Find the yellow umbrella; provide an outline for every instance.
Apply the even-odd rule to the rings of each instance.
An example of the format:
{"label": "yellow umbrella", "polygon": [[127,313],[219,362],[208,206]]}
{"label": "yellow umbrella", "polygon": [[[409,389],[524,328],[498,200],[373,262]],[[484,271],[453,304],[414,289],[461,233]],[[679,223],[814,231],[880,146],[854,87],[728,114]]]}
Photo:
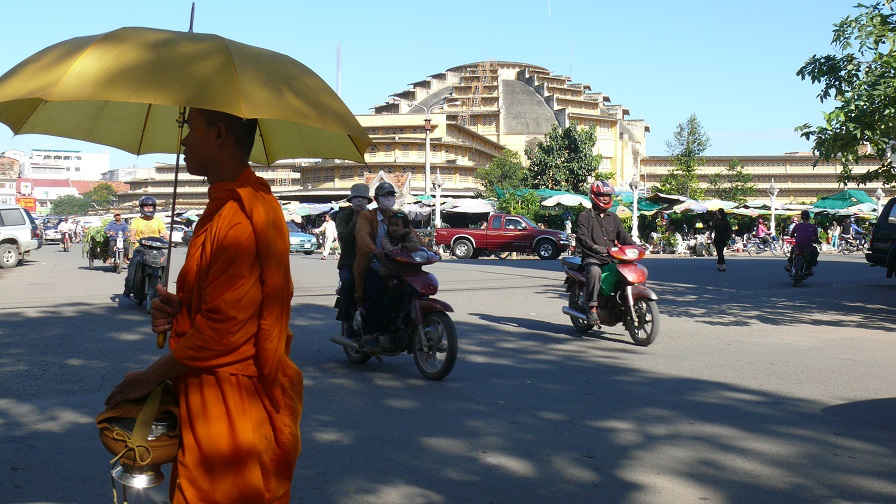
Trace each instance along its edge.
{"label": "yellow umbrella", "polygon": [[363,162],[363,153],[372,142],[337,94],[316,74],[301,63],[282,54],[236,42],[215,35],[142,28],[123,28],[103,34],[74,38],[49,47],[29,57],[0,77],[0,120],[16,134],[43,134],[82,140],[114,147],[137,155],[153,153],[179,153],[179,117],[185,107],[214,109],[241,117],[258,119],[259,127],[251,161],[267,165],[281,159],[307,157],[344,159]]}

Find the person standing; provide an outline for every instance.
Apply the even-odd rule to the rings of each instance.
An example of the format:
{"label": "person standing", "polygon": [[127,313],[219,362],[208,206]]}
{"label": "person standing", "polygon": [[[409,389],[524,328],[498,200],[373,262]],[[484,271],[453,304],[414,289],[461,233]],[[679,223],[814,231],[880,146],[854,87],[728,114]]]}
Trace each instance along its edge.
{"label": "person standing", "polygon": [[157,333],[170,331],[169,351],[144,370],[129,372],[106,400],[107,406],[142,397],[167,380],[172,380],[179,399],[181,439],[168,493],[173,503],[289,503],[295,465],[301,448],[299,426],[302,409],[303,384],[301,371],[289,358],[292,335],[289,325],[293,287],[289,264],[288,233],[280,206],[267,183],[250,169],[248,160],[255,137],[256,123],[226,113],[192,108],[187,119],[189,131],[182,141],[187,172],[208,179],[210,200],[197,225],[173,294],[158,285],[159,297],[152,302],[152,330]]}
{"label": "person standing", "polygon": [[831,246],[834,251],[837,251],[839,247],[839,239],[841,230],[836,220],[833,220],[829,230],[831,241]]}
{"label": "person standing", "polygon": [[716,212],[716,216],[713,222],[713,242],[717,256],[717,271],[726,271],[727,269],[724,254],[725,250],[731,239],[732,233],[732,229],[723,208],[718,208]]}
{"label": "person standing", "polygon": [[328,212],[325,216],[324,223],[314,231],[316,234],[323,233],[325,242],[324,245],[324,250],[321,259],[325,260],[329,254],[334,242],[337,237],[337,231],[335,223]]}
{"label": "person standing", "polygon": [[352,310],[355,299],[355,280],[353,269],[356,258],[356,240],[355,233],[359,215],[367,210],[367,206],[374,201],[369,195],[371,190],[365,183],[356,183],[351,187],[348,201],[351,206],[339,212],[335,220],[338,240],[340,244],[340,252],[337,263],[340,283],[340,315],[343,327],[343,334],[351,337]]}

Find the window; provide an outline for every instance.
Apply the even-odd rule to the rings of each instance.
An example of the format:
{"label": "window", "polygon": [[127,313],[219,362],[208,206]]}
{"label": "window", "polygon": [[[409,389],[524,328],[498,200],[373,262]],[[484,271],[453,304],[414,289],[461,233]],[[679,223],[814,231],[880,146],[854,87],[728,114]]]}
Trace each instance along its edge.
{"label": "window", "polygon": [[513,218],[505,218],[505,228],[510,229],[523,229],[523,223],[519,219]]}

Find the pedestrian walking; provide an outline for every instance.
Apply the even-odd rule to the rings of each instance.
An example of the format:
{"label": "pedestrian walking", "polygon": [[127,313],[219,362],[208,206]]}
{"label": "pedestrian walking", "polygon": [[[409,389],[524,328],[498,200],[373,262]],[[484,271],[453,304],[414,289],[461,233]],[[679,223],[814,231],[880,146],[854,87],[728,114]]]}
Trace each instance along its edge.
{"label": "pedestrian walking", "polygon": [[720,208],[716,210],[716,217],[713,222],[713,242],[716,250],[717,258],[717,271],[726,271],[727,269],[724,254],[725,249],[730,241],[732,233],[732,229],[728,220],[724,209]]}
{"label": "pedestrian walking", "polygon": [[324,239],[324,250],[321,259],[325,261],[329,254],[337,235],[337,231],[335,223],[329,214],[326,214],[324,223],[320,227],[315,230],[315,233],[323,233]]}

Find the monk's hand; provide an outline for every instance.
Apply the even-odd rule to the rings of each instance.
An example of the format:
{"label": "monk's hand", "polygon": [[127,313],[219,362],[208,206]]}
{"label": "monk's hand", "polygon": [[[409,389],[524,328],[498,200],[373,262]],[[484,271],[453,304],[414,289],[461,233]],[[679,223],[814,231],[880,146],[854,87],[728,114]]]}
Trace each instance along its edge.
{"label": "monk's hand", "polygon": [[116,386],[105,400],[106,407],[113,407],[123,401],[135,400],[145,396],[152,392],[159,385],[153,382],[145,370],[139,371],[131,371],[126,374],[124,380]]}
{"label": "monk's hand", "polygon": [[176,294],[172,293],[160,285],[155,286],[160,296],[153,300],[151,307],[152,307],[151,320],[153,333],[165,333],[170,331],[173,320],[181,308],[181,302],[179,298]]}

